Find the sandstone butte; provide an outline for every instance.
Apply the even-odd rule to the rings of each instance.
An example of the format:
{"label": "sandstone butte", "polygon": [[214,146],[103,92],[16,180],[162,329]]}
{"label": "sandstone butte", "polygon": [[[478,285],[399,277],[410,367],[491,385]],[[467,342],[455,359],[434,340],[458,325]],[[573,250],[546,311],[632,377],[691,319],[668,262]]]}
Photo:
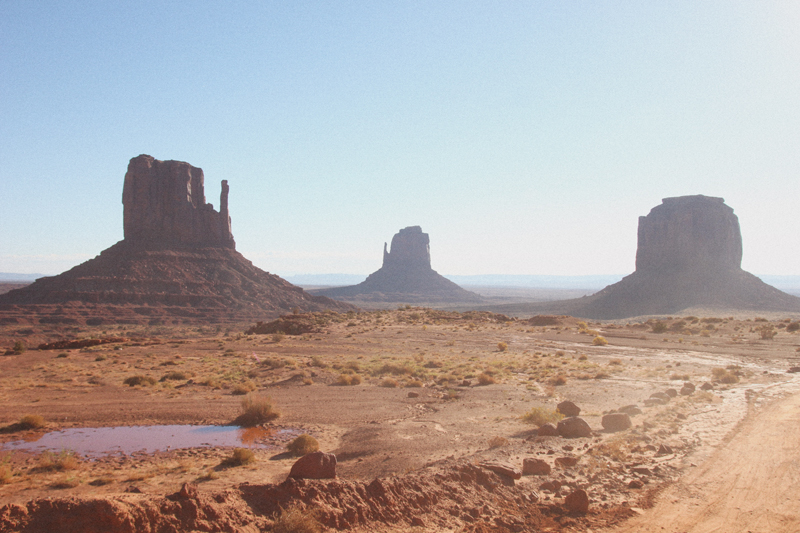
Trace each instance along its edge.
{"label": "sandstone butte", "polygon": [[577,317],[608,320],[647,315],[678,314],[692,309],[722,311],[740,310],[786,312],[800,312],[800,298],[785,293],[767,284],[741,268],[743,249],[738,218],[722,198],[693,195],[665,199],[646,216],[639,217],[636,271],[621,280],[588,297],[551,303],[492,306],[484,309],[511,314],[529,314],[546,313],[567,314]]}
{"label": "sandstone butte", "polygon": [[203,170],[185,162],[157,160],[147,154],[130,159],[122,194],[124,239],[104,251],[100,255],[56,276],[40,278],[29,286],[0,295],[0,323],[66,323],[95,325],[105,323],[213,323],[275,318],[296,309],[306,312],[327,310],[346,311],[356,309],[351,305],[308,293],[277,276],[261,270],[236,251],[228,208],[229,185],[222,180],[219,212],[205,200]]}
{"label": "sandstone butte", "polygon": [[483,299],[478,295],[464,289],[439,274],[431,266],[430,243],[429,234],[422,232],[421,226],[412,226],[402,229],[392,237],[390,251],[384,242],[383,263],[381,268],[367,277],[365,281],[357,285],[317,290],[312,293],[338,299],[369,302],[397,302],[420,303],[468,302],[479,303]]}

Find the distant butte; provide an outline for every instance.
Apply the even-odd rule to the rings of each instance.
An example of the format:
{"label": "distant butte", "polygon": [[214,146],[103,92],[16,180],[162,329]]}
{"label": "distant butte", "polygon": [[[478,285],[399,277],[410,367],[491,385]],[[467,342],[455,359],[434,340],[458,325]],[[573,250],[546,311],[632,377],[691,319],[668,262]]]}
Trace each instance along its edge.
{"label": "distant butte", "polygon": [[104,251],[98,256],[56,276],[40,278],[29,286],[0,295],[0,323],[51,323],[100,324],[109,322],[166,324],[171,323],[215,323],[271,319],[292,311],[353,310],[353,306],[308,293],[277,276],[259,269],[235,250],[228,207],[228,181],[222,181],[219,213],[205,201],[203,170],[184,162],[157,160],[148,155],[141,155],[130,160],[123,187],[124,239]]}
{"label": "distant butte", "polygon": [[653,208],[648,215],[639,218],[636,271],[620,281],[585,299],[569,312],[575,316],[600,319],[615,319],[641,315],[672,314],[691,308],[701,308],[764,311],[800,311],[800,298],[785,293],[767,284],[741,268],[742,242],[738,218],[722,198],[695,195],[662,199],[662,204]]}
{"label": "distant butte", "polygon": [[411,226],[403,229],[393,236],[390,251],[384,242],[383,263],[381,268],[367,277],[365,281],[357,285],[312,291],[312,293],[349,301],[370,302],[443,303],[450,302],[479,302],[483,299],[478,295],[462,288],[453,282],[445,278],[432,269],[428,234],[422,232],[421,226]]}

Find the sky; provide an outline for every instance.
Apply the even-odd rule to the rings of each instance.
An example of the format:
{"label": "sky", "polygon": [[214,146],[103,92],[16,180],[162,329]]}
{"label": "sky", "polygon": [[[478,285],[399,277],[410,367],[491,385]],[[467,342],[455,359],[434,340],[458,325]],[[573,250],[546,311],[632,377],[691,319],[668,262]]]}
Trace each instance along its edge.
{"label": "sky", "polygon": [[800,3],[791,0],[634,2],[626,1],[390,1],[272,2],[1,0],[0,17],[0,272],[57,274],[91,258],[123,238],[121,194],[128,161],[139,154],[187,162],[204,170],[207,201],[219,207],[220,180],[229,180],[232,227],[238,250],[260,268],[281,275],[336,273],[368,274],[381,266],[383,245],[401,228],[418,224],[430,237],[433,269],[451,275],[503,274],[556,275],[627,274],[634,270],[638,219],[667,197],[697,194],[722,197],[740,218],[744,249],[743,268],[757,274],[800,275],[798,220],[800,147]]}

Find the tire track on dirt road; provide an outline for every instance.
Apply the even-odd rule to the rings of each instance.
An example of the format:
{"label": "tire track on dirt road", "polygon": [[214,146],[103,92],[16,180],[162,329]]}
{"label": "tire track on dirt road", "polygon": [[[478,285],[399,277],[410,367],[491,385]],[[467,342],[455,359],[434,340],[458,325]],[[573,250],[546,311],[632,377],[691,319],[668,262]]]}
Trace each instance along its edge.
{"label": "tire track on dirt road", "polygon": [[735,435],[706,461],[660,495],[655,506],[611,531],[615,533],[797,533],[800,529],[800,394],[796,393],[765,406],[743,422]]}

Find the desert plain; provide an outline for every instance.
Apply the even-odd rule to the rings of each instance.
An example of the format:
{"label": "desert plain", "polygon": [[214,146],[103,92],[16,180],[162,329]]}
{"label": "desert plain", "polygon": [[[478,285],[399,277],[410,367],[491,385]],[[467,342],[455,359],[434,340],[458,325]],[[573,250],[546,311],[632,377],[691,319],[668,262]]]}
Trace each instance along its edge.
{"label": "desert plain", "polygon": [[[254,531],[286,528],[280,516],[299,509],[319,525],[339,529],[398,531],[715,531],[712,520],[722,520],[726,531],[796,531],[800,528],[799,431],[800,333],[795,316],[762,315],[646,317],[609,322],[588,322],[566,316],[511,317],[487,312],[460,312],[404,306],[391,310],[297,314],[287,319],[305,327],[303,334],[247,333],[253,323],[209,325],[4,325],[0,331],[0,345],[7,354],[0,359],[0,530],[37,531],[55,524],[88,531],[99,515],[118,522],[119,531]],[[235,424],[245,398],[268,399],[281,416],[253,428],[240,430],[236,446],[188,446],[164,442],[158,451],[83,453],[67,448],[36,449],[35,443],[49,433],[72,428],[139,428],[143,426]],[[321,450],[337,455],[336,480],[285,480],[296,459],[286,446],[301,433],[315,437]],[[588,437],[539,436],[538,424],[558,421],[557,404],[572,401],[592,430]],[[628,405],[632,427],[620,430],[603,429],[603,416]],[[565,500],[579,489],[589,495],[588,511],[582,512]],[[526,459],[550,471],[519,477]],[[232,460],[236,447],[252,451],[245,462]],[[42,427],[26,428],[23,419],[43,422]],[[37,348],[61,340],[61,347]],[[83,347],[63,347],[80,340]],[[34,448],[19,449],[22,440]]]}

